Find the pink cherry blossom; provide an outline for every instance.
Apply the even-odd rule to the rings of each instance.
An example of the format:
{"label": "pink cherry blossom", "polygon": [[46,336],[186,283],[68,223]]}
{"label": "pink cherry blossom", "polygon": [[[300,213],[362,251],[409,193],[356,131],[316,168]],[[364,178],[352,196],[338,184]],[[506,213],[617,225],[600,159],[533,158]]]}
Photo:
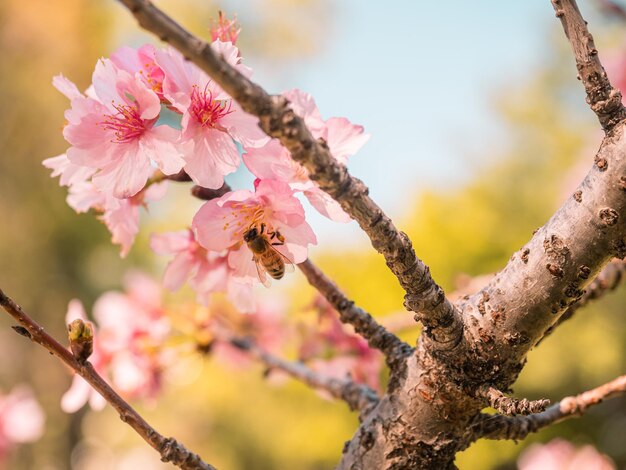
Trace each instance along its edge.
{"label": "pink cherry blossom", "polygon": [[616,468],[612,461],[606,456],[600,453],[590,445],[587,445],[577,449],[574,445],[569,442],[562,439],[555,439],[546,444],[533,444],[522,453],[518,461],[518,470],[613,470]]}
{"label": "pink cherry blossom", "polygon": [[231,42],[233,45],[237,43],[238,36],[241,30],[237,22],[236,15],[232,20],[228,20],[220,10],[219,14],[218,21],[212,24],[210,30],[212,41],[216,41],[219,40],[223,42]]}
{"label": "pink cherry blossom", "polygon": [[308,244],[317,244],[315,235],[305,219],[303,207],[287,184],[276,180],[261,180],[256,186],[256,193],[246,190],[234,191],[226,194],[220,198],[211,200],[205,203],[194,217],[193,226],[198,242],[208,250],[219,252],[229,249],[228,260],[229,266],[234,269],[234,276],[252,280],[259,279],[252,253],[244,241],[244,234],[251,228],[263,229],[267,236],[278,233],[284,238],[284,243],[273,247],[290,261],[297,264],[304,261],[308,255]]}
{"label": "pink cherry blossom", "polygon": [[192,229],[183,231],[151,235],[150,246],[156,253],[164,255],[168,254],[175,255],[167,267],[164,275],[163,286],[171,290],[178,290],[189,278],[189,285],[197,294],[198,302],[204,305],[208,305],[210,296],[216,292],[225,292],[233,304],[242,312],[250,312],[254,310],[255,306],[252,290],[252,284],[243,280],[238,280],[233,277],[233,270],[228,264],[228,252],[219,253],[208,251],[196,242]]}
{"label": "pink cherry blossom", "polygon": [[4,461],[12,448],[17,444],[33,442],[39,439],[43,433],[45,417],[42,409],[34,397],[32,392],[27,386],[18,386],[11,391],[8,395],[0,395],[0,464]]}
{"label": "pink cherry blossom", "polygon": [[155,60],[156,48],[150,44],[146,44],[138,48],[133,48],[126,46],[121,47],[111,55],[110,59],[119,69],[124,70],[134,76],[138,74],[147,86],[153,91],[163,100],[163,86],[164,72],[157,64]]}
{"label": "pink cherry blossom", "polygon": [[[243,112],[233,100],[199,68],[187,60],[174,48],[156,52],[156,61],[166,74],[163,84],[164,95],[175,109],[183,114],[181,142],[185,149],[185,171],[197,184],[209,188],[216,189],[222,186],[224,176],[235,171],[240,163],[239,152],[234,142],[238,142],[245,148],[261,146],[269,139],[259,129],[257,119]],[[250,75],[250,70],[241,64],[238,49],[230,43],[218,41],[212,42],[213,49],[245,75]]]}
{"label": "pink cherry blossom", "polygon": [[342,164],[346,164],[349,156],[354,155],[369,139],[371,135],[364,133],[363,126],[351,124],[348,119],[341,117],[332,117],[324,122],[311,95],[302,91],[297,89],[292,89],[282,94],[290,101],[292,108],[296,114],[302,117],[315,138],[320,138],[325,140],[329,148],[332,155]]}
{"label": "pink cherry blossom", "polygon": [[[316,210],[326,217],[339,222],[347,222],[351,219],[342,209],[339,204],[309,179],[308,171],[292,159],[289,152],[274,138],[263,147],[247,149],[247,154],[243,156],[244,162],[250,171],[259,178],[272,178],[289,183],[293,190],[302,192]],[[304,119],[307,126],[311,131],[314,137],[323,139],[328,145],[332,155],[341,163],[346,164],[349,156],[355,154],[365,143],[369,139],[369,135],[363,132],[363,127],[351,124],[347,119],[334,117],[324,121],[311,95],[298,90],[291,90],[283,94],[290,102],[291,106],[295,113]]]}
{"label": "pink cherry blossom", "polygon": [[98,189],[119,198],[126,198],[139,193],[154,170],[152,164],[168,175],[178,173],[184,164],[183,156],[177,143],[180,133],[171,127],[156,124],[160,111],[160,100],[156,93],[146,86],[139,73],[133,75],[116,67],[110,60],[103,59],[97,65],[93,75],[93,88],[96,98],[78,95],[76,87],[63,77],[59,77],[52,83],[71,100],[71,109],[65,112],[68,123],[64,129],[64,137],[72,145],[66,153],[72,164],[98,170],[92,180]]}

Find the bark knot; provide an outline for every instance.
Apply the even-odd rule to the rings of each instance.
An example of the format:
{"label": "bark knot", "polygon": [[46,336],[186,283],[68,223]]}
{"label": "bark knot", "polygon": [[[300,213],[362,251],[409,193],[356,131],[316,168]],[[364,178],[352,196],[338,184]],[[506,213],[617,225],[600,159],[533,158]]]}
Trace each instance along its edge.
{"label": "bark knot", "polygon": [[616,224],[619,218],[619,215],[617,211],[611,208],[604,208],[599,211],[598,215],[605,226],[612,226]]}
{"label": "bark knot", "polygon": [[578,191],[574,192],[573,196],[575,200],[575,201],[579,203],[582,202],[582,191],[580,190],[576,190]]}
{"label": "bark knot", "polygon": [[606,158],[596,155],[594,162],[597,168],[601,171],[605,171],[608,167],[608,163],[606,159]]}

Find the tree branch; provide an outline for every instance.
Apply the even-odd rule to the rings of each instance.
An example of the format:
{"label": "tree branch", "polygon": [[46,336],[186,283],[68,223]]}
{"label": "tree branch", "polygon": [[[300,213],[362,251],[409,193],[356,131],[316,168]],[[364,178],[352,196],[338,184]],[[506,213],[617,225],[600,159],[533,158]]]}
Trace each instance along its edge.
{"label": "tree branch", "polygon": [[552,0],[556,15],[561,21],[563,28],[573,50],[579,75],[587,94],[587,101],[593,111],[597,116],[604,130],[609,131],[626,118],[626,110],[622,104],[622,96],[619,90],[613,88],[599,59],[597,50],[594,44],[593,38],[587,28],[587,24],[580,13],[575,0]]}
{"label": "tree branch", "polygon": [[527,399],[518,399],[506,396],[503,392],[489,385],[484,385],[478,389],[478,395],[486,399],[492,408],[505,415],[527,415],[533,413],[543,412],[551,402],[547,399],[543,399],[530,401]]}
{"label": "tree branch", "polygon": [[352,325],[357,333],[367,340],[370,347],[378,349],[384,354],[391,369],[395,371],[397,362],[403,360],[414,349],[377,322],[369,313],[358,307],[341,292],[335,283],[330,280],[320,269],[308,259],[298,265],[310,284],[318,290],[337,311],[342,322]]}
{"label": "tree branch", "polygon": [[194,470],[217,470],[213,466],[202,461],[198,455],[191,452],[173,438],[166,438],[160,434],[151,426],[126,402],[115,392],[95,370],[89,361],[79,362],[70,351],[52,337],[38,324],[32,319],[11,299],[0,289],[0,304],[9,315],[19,322],[20,326],[14,327],[15,331],[43,347],[56,356],[72,369],[96,390],[118,413],[121,420],[130,426],[152,447],[161,455],[161,461],[169,462],[183,469]]}
{"label": "tree branch", "polygon": [[246,352],[260,361],[270,368],[280,370],[314,388],[325,391],[335,398],[345,401],[351,409],[366,412],[378,403],[378,396],[372,389],[365,385],[357,383],[349,379],[339,379],[323,375],[311,369],[301,362],[292,362],[275,356],[259,347],[249,339],[232,337],[227,340],[234,347]]}
{"label": "tree branch", "polygon": [[551,406],[543,412],[526,416],[517,416],[513,417],[500,415],[486,415],[474,425],[475,438],[522,440],[530,433],[536,432],[541,429],[569,418],[580,416],[590,407],[598,404],[608,399],[626,392],[626,374],[603,385],[575,396],[566,397],[559,402]]}
{"label": "tree branch", "polygon": [[424,333],[434,340],[435,347],[450,349],[456,346],[462,338],[463,325],[461,316],[432,278],[428,267],[416,256],[410,241],[404,233],[399,231],[381,209],[368,195],[368,189],[363,182],[351,176],[345,167],[334,159],[325,143],[314,139],[302,120],[289,108],[287,99],[280,96],[270,96],[262,88],[245,77],[223,59],[215,54],[209,44],[195,37],[147,0],[118,0],[131,11],[142,27],[158,36],[161,40],[169,43],[208,74],[248,112],[260,118],[260,126],[269,136],[277,138],[290,151],[292,158],[306,168],[311,179],[340,204],[368,235],[374,248],[383,255],[388,266],[395,275],[406,292],[405,303],[407,309],[417,313],[416,318],[424,324]]}
{"label": "tree branch", "polygon": [[[600,273],[590,285],[586,288],[584,293],[580,299],[573,304],[569,305],[567,309],[559,319],[556,324],[549,328],[545,334],[544,338],[553,332],[556,327],[566,320],[570,319],[577,310],[587,305],[592,301],[600,298],[614,290],[618,287],[626,276],[626,261],[619,259],[613,259]],[[408,329],[414,328],[418,325],[407,316],[407,311],[398,311],[387,315],[379,319],[381,325],[391,332],[396,333]],[[495,274],[477,276],[465,281],[465,285],[448,295],[449,299],[454,302],[471,293],[475,292],[485,285]]]}

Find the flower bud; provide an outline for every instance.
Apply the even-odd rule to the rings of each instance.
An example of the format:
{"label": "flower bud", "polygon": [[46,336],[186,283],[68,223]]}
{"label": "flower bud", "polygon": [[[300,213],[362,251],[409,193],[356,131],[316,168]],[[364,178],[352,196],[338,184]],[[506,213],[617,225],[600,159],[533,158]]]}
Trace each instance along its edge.
{"label": "flower bud", "polygon": [[74,356],[78,362],[83,363],[89,358],[93,351],[93,342],[94,334],[93,327],[90,322],[85,322],[81,319],[77,319],[68,324],[68,335],[70,343],[70,348]]}

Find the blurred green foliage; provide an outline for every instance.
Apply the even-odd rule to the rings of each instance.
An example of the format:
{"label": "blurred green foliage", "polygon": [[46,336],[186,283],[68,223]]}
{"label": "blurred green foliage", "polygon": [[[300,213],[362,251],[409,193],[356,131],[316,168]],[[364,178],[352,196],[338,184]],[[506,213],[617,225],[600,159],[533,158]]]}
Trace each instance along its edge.
{"label": "blurred green foliage", "polygon": [[[65,193],[41,166],[41,159],[60,153],[66,148],[60,133],[66,99],[51,89],[50,78],[61,71],[83,87],[87,85],[95,61],[120,42],[144,42],[130,17],[120,14],[113,3],[82,0],[32,1],[4,0],[0,5],[0,96],[5,104],[0,110],[0,215],[0,285],[58,337],[64,337],[63,317],[69,298],[79,297],[89,306],[103,290],[119,287],[125,269],[153,265],[145,243],[150,228],[174,228],[171,222],[188,220],[198,203],[189,200],[185,189],[175,189],[172,199],[154,210],[129,259],[121,261],[104,227],[91,216],[76,216],[64,201]],[[406,201],[407,213],[397,224],[411,236],[417,252],[448,291],[453,290],[459,274],[477,275],[498,270],[570,194],[582,168],[590,167],[600,139],[567,55],[555,46],[544,71],[515,87],[504,87],[495,105],[504,122],[505,148],[485,142],[482,156],[468,156],[476,161],[476,171],[461,188],[420,191],[416,201]],[[165,397],[141,410],[160,432],[175,436],[220,469],[332,469],[358,422],[342,403],[328,402],[298,383],[268,384],[259,366],[230,370],[209,358],[188,357],[170,372]],[[20,382],[31,382],[48,415],[46,434],[40,442],[17,450],[9,468],[79,469],[159,468],[158,457],[109,410],[70,416],[60,413],[59,402],[71,379],[45,352],[24,342],[8,328],[10,322],[3,317],[0,332],[1,351],[12,360],[0,361],[0,383],[5,390]],[[532,353],[515,389],[516,396],[532,398],[546,397],[554,399],[592,387],[623,372],[626,361],[625,293],[618,292],[579,312]],[[580,443],[593,443],[622,466],[626,465],[623,431],[626,427],[626,399],[609,401],[580,420],[572,420],[549,429],[518,445],[498,442],[479,442],[459,456],[458,466],[470,469],[513,468],[515,457],[528,442],[560,435]],[[318,52],[321,42],[310,40],[327,3],[308,0],[266,0],[262,15],[238,14],[245,29],[241,46],[276,62]],[[402,309],[402,291],[380,257],[366,245],[336,252],[330,247],[315,260],[339,285],[363,307],[380,317]],[[213,2],[160,2],[201,34],[218,7]],[[300,284],[291,292],[295,312],[309,302],[313,292]],[[286,18],[308,17],[306,27],[297,30]],[[413,343],[418,331],[405,331],[404,338]]]}

